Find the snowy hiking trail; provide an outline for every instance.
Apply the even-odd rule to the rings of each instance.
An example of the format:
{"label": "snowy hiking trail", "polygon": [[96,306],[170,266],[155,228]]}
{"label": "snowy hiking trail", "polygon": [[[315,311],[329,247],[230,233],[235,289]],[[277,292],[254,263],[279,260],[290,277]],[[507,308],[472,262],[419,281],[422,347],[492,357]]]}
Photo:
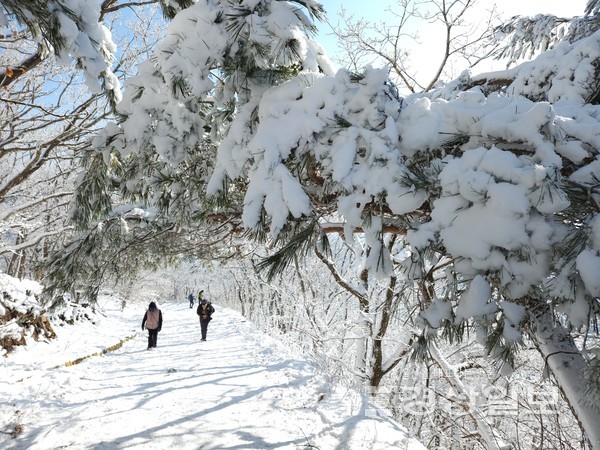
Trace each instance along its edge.
{"label": "snowy hiking trail", "polygon": [[[137,334],[118,349],[99,356],[93,356],[76,365],[55,367],[57,357],[64,364],[64,356],[49,351],[47,343],[38,343],[26,350],[6,359],[0,384],[0,399],[23,424],[24,430],[15,440],[5,433],[0,434],[0,447],[10,449],[160,449],[172,448],[183,449],[415,449],[423,447],[407,437],[404,430],[383,415],[373,413],[360,395],[342,388],[334,388],[315,372],[314,366],[307,361],[289,354],[282,344],[257,331],[237,313],[218,307],[208,331],[208,341],[201,342],[197,315],[187,302],[160,304],[164,320],[156,349],[147,350],[147,333],[139,330],[145,306],[128,307],[123,322],[114,325],[121,338]],[[65,348],[81,347],[93,328],[70,338]],[[97,327],[104,328],[113,325],[107,314]],[[18,364],[27,357],[37,359],[36,365]],[[119,341],[105,336],[104,346],[114,345]]]}

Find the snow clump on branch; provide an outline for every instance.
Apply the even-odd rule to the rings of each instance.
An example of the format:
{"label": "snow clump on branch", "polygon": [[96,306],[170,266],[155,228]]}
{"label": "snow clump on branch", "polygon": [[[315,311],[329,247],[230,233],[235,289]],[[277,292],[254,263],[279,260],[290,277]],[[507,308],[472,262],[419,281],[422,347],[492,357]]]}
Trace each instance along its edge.
{"label": "snow clump on branch", "polygon": [[[585,243],[567,258],[556,257],[561,246],[580,230],[589,235],[591,221],[598,215],[598,150],[600,146],[600,106],[589,102],[597,88],[600,32],[572,43],[563,42],[534,60],[510,70],[471,78],[467,75],[434,91],[400,98],[385,69],[368,68],[360,74],[334,70],[318,44],[309,37],[312,25],[303,10],[285,2],[241,2],[237,4],[208,0],[199,2],[178,14],[152,60],[141,66],[139,74],[127,84],[125,98],[119,107],[124,119],[97,138],[96,144],[108,162],[111,152],[130,159],[128,189],[156,192],[148,197],[164,199],[159,181],[168,174],[186,171],[186,162],[201,154],[210,170],[202,180],[208,195],[220,194],[234,180],[238,194],[244,194],[242,221],[247,228],[267,228],[275,239],[294,221],[343,216],[346,230],[362,229],[372,250],[365,264],[380,277],[392,274],[391,254],[379,245],[385,226],[403,223],[407,244],[413,254],[426,254],[429,249],[450,261],[464,284],[482,278],[493,287],[489,295],[516,302],[542,286],[566,304],[575,300],[565,285],[583,285],[588,299],[599,289],[585,271],[573,278],[577,255],[583,253],[577,266],[600,270],[598,250]],[[587,214],[573,199],[584,190],[589,200]],[[503,88],[488,82],[492,78],[513,80]]]}

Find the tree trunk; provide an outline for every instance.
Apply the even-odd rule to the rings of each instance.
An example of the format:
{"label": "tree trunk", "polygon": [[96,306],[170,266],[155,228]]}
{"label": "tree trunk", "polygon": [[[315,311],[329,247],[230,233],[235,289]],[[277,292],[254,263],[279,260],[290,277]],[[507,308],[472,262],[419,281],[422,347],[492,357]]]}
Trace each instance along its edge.
{"label": "tree trunk", "polygon": [[22,281],[25,277],[25,272],[27,260],[27,256],[25,255],[25,251],[21,251],[21,256],[19,259],[18,273],[17,278]]}
{"label": "tree trunk", "polygon": [[[23,250],[13,253],[9,265],[7,269],[7,274],[13,277],[17,278],[19,272],[20,262],[22,255]],[[23,242],[23,238],[21,234],[18,234],[15,242],[15,246],[17,246]]]}
{"label": "tree trunk", "polygon": [[478,434],[488,450],[500,450],[506,447],[496,435],[493,428],[486,419],[482,411],[478,408],[476,404],[470,397],[467,390],[462,382],[455,369],[441,354],[433,341],[429,346],[430,355],[442,372],[445,379],[455,391],[461,400],[458,402],[461,407],[473,420],[477,427]]}
{"label": "tree trunk", "polygon": [[373,336],[372,331],[373,327],[372,320],[369,309],[369,302],[365,299],[359,299],[359,308],[361,316],[360,321],[360,326],[361,334],[357,341],[356,347],[355,366],[355,373],[360,374],[364,381],[370,381],[372,378],[372,365],[369,356],[370,352],[369,350],[371,341]]}
{"label": "tree trunk", "polygon": [[383,341],[387,332],[392,314],[392,306],[397,278],[391,276],[386,292],[385,302],[378,317],[376,322],[377,326],[372,348],[373,358],[372,376],[370,382],[371,389],[374,393],[379,386],[383,378],[393,366],[384,367],[383,350]]}
{"label": "tree trunk", "polygon": [[563,396],[568,403],[585,436],[594,450],[600,450],[600,410],[596,399],[590,398],[589,387],[589,381],[584,374],[587,364],[569,332],[561,325],[554,321],[549,307],[545,307],[543,311],[533,317],[532,329],[530,334],[538,350],[543,357],[546,365],[552,373]]}

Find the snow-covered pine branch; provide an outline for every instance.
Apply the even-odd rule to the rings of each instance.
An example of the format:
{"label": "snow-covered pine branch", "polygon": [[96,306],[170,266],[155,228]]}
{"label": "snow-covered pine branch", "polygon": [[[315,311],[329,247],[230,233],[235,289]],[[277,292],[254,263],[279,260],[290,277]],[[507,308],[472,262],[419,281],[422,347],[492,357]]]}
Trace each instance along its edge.
{"label": "snow-covered pine branch", "polygon": [[585,8],[585,14],[588,15],[597,15],[600,11],[600,1],[598,0],[588,0],[587,4]]}
{"label": "snow-covered pine branch", "polygon": [[28,2],[4,0],[0,4],[0,21],[5,25],[14,20],[27,26],[33,37],[40,45],[37,54],[25,60],[25,67],[22,67],[21,62],[16,62],[1,74],[0,85],[7,86],[20,76],[46,58],[47,54],[54,53],[63,64],[70,66],[75,62],[85,75],[88,88],[93,92],[99,92],[101,87],[116,101],[120,100],[120,82],[111,69],[116,49],[108,29],[100,22],[102,1],[93,2],[76,0],[60,1],[43,1],[37,0]]}
{"label": "snow-covered pine branch", "polygon": [[[562,42],[532,61],[512,69],[506,92],[488,93],[476,86],[465,91],[464,83],[450,83],[430,93],[400,98],[382,69],[368,69],[358,77],[341,69],[334,77],[318,47],[308,36],[310,24],[303,12],[275,2],[261,3],[260,8],[243,5],[233,8],[222,2],[200,2],[177,15],[164,42],[131,82],[120,110],[124,120],[108,127],[96,142],[106,161],[116,155],[125,167],[127,191],[154,203],[163,198],[167,208],[173,197],[157,180],[182,174],[193,154],[205,159],[207,172],[195,179],[206,183],[209,196],[235,184],[235,194],[244,194],[243,224],[249,229],[267,225],[275,238],[294,220],[337,214],[343,216],[348,229],[360,227],[374,236],[391,221],[406,219],[409,243],[416,253],[434,245],[449,253],[466,280],[481,274],[506,298],[518,299],[534,286],[541,285],[552,272],[552,248],[570,228],[555,226],[558,215],[572,206],[563,186],[568,180],[591,184],[599,145],[597,107],[586,103],[597,87],[600,31],[572,43]],[[446,144],[447,136],[464,136],[451,150]],[[229,111],[226,123],[214,122],[223,111]],[[255,20],[250,24],[239,19],[251,15]],[[269,37],[258,42],[259,29]],[[203,110],[204,101],[211,99],[210,110]],[[313,182],[317,172],[322,185]]]}
{"label": "snow-covered pine branch", "polygon": [[[368,68],[358,75],[342,69],[335,74],[311,37],[309,16],[289,3],[276,1],[230,3],[208,0],[189,7],[175,17],[162,44],[128,84],[118,123],[110,124],[96,140],[96,161],[105,180],[120,186],[124,195],[176,216],[179,209],[241,214],[244,226],[277,239],[314,221],[330,222],[342,217],[347,239],[360,227],[364,260],[358,277],[361,283],[396,277],[403,267],[417,286],[418,308],[425,318],[437,301],[446,303],[436,313],[436,325],[457,335],[466,325],[477,328],[489,355],[506,357],[540,314],[539,304],[551,301],[561,312],[561,320],[585,326],[598,310],[598,286],[589,274],[600,272],[599,194],[595,188],[599,172],[600,114],[597,100],[600,30],[574,42],[561,41],[532,61],[501,74],[508,84],[495,90],[469,82],[469,74],[428,92],[401,97],[389,79],[387,70]],[[401,223],[408,232],[401,244],[408,257],[399,262],[386,244],[385,227]],[[574,234],[583,234],[569,253],[561,252],[561,245]],[[572,184],[590,187],[587,200],[573,195]],[[228,195],[231,203],[208,203],[206,196]],[[373,324],[369,302],[364,300],[365,329]],[[598,430],[584,428],[593,445],[599,445]],[[366,345],[356,353],[369,368]],[[197,196],[177,195],[195,185]],[[580,321],[582,309],[591,312],[587,323]],[[439,334],[424,328],[423,340]],[[583,399],[571,396],[568,400],[575,404]],[[586,410],[593,423],[598,416]]]}

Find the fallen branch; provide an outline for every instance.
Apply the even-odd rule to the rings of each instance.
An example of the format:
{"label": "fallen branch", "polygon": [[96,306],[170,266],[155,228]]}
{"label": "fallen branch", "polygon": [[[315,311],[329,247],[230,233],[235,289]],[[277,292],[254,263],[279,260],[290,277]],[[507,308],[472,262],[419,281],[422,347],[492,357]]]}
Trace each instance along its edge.
{"label": "fallen branch", "polygon": [[76,365],[80,363],[89,358],[96,356],[101,356],[107,353],[120,349],[124,343],[132,339],[137,336],[137,333],[127,337],[123,339],[118,343],[114,345],[97,352],[67,362],[62,365],[57,366],[52,368],[54,369],[58,368],[62,366],[68,367]]}

